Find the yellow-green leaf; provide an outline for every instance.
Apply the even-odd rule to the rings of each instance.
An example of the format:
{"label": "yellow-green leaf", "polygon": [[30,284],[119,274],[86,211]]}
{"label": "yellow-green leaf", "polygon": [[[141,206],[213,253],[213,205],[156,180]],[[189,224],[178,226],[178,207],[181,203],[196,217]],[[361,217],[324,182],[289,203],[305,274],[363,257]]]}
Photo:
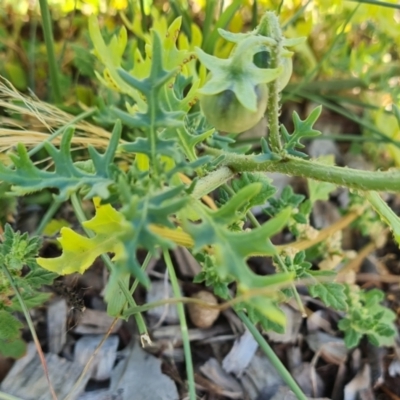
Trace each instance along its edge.
{"label": "yellow-green leaf", "polygon": [[90,238],[81,235],[68,228],[61,228],[61,236],[58,240],[62,246],[63,252],[60,257],[52,258],[38,258],[37,261],[41,267],[62,275],[69,274],[76,272],[82,273],[93,264],[94,261],[99,255],[110,252],[115,254],[114,259],[118,259],[124,256],[124,248],[118,236],[129,228],[122,214],[117,211],[110,204],[100,205],[100,199],[95,197],[94,202],[96,209],[96,216],[90,220],[83,223],[84,227],[93,231],[94,236]]}

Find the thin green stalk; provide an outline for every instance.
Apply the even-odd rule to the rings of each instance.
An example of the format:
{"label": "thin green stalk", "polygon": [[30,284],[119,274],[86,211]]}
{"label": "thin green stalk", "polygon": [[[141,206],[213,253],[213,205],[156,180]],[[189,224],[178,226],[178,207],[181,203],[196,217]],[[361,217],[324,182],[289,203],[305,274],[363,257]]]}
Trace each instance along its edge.
{"label": "thin green stalk", "polygon": [[[190,346],[190,342],[183,303],[180,303],[176,305],[180,322],[180,324],[185,358],[187,378],[188,379],[189,395],[190,400],[196,400],[196,395],[194,375],[193,364]],[[181,297],[181,293],[180,289],[173,264],[170,256],[168,250],[163,250],[164,260],[166,264],[170,279],[174,295],[177,298]]]}
{"label": "thin green stalk", "polygon": [[[88,237],[90,238],[94,237],[93,232],[86,228],[85,228],[83,224],[87,219],[83,210],[80,202],[75,192],[74,194],[71,195],[71,202],[75,213],[77,218],[85,232]],[[140,335],[143,336],[148,334],[147,328],[141,312],[134,315],[136,321]],[[131,307],[136,307],[137,305],[131,294],[128,289],[119,278],[118,283],[119,287],[124,294],[127,301]],[[114,265],[111,260],[107,254],[102,254],[101,257],[103,261],[111,273],[117,273]]]}
{"label": "thin green stalk", "polygon": [[61,103],[62,98],[61,93],[58,72],[58,66],[56,60],[53,43],[54,41],[52,29],[51,19],[50,12],[48,6],[47,0],[39,0],[41,12],[42,21],[44,37],[47,51],[47,58],[48,62],[51,85],[53,100],[56,103]]}
{"label": "thin green stalk", "polygon": [[211,28],[215,14],[215,11],[218,4],[218,0],[209,0],[206,2],[205,9],[205,18],[203,24],[202,31],[203,37],[203,41],[207,41],[207,38],[210,32],[211,32]]}
{"label": "thin green stalk", "polygon": [[3,392],[0,392],[0,400],[24,400],[20,398]]}
{"label": "thin green stalk", "polygon": [[257,0],[253,0],[252,11],[251,25],[252,29],[255,29],[257,25],[258,21],[258,7]]}
{"label": "thin green stalk", "polygon": [[[152,254],[149,252],[148,252],[145,259],[142,264],[141,269],[142,271],[146,271],[147,268],[152,258]],[[132,296],[134,292],[139,284],[139,280],[137,279],[135,279],[130,289],[130,293]]]}
{"label": "thin green stalk", "polygon": [[63,133],[67,128],[88,117],[92,115],[96,112],[97,108],[90,108],[90,109],[78,115],[66,124],[59,128],[42,142],[37,145],[31,149],[28,153],[30,157],[35,154],[39,151],[44,147],[45,143],[50,142],[57,137]]}
{"label": "thin green stalk", "polygon": [[[307,314],[304,305],[300,296],[297,290],[295,283],[292,283],[291,288],[294,294],[295,299],[296,301],[303,318],[307,317]],[[280,268],[282,271],[287,273],[289,272],[280,254],[278,254],[275,256]]]}
{"label": "thin green stalk", "polygon": [[377,192],[370,191],[363,194],[370,204],[379,215],[381,219],[385,221],[390,228],[396,241],[400,244],[400,217],[396,215],[394,211],[390,208]]}
{"label": "thin green stalk", "polygon": [[282,24],[282,30],[284,31],[287,27],[296,22],[299,17],[304,15],[304,12],[306,8],[311,2],[311,0],[309,0],[299,8],[286,22]]}
{"label": "thin green stalk", "polygon": [[397,9],[400,9],[400,5],[399,4],[395,4],[382,1],[372,0],[348,0],[354,2],[368,4],[385,7]]}
{"label": "thin green stalk", "polygon": [[[295,283],[291,283],[291,288],[294,294],[294,296],[300,311],[303,317],[307,317],[306,312],[303,303],[299,294],[296,287]],[[275,256],[278,262],[279,266],[282,271],[287,273],[289,272],[280,254],[278,254]],[[249,211],[246,215],[254,227],[258,227],[262,226],[260,224],[253,214]]]}
{"label": "thin green stalk", "polygon": [[274,352],[273,350],[254,325],[250,321],[243,311],[236,311],[236,313],[253,336],[271,363],[282,378],[299,400],[307,400],[307,397],[280,360]]}
{"label": "thin green stalk", "polygon": [[45,214],[42,218],[39,225],[34,232],[33,235],[41,235],[46,226],[47,225],[58,210],[62,203],[63,202],[61,202],[57,200],[53,200],[50,207],[47,210]]}
{"label": "thin green stalk", "polygon": [[[362,136],[351,133],[342,133],[344,134],[339,134],[321,135],[313,138],[309,141],[323,141],[344,142],[351,142],[374,143],[391,143],[390,138],[370,137]],[[260,145],[260,138],[250,138],[248,139],[244,139],[237,142],[236,144],[240,145],[247,144]]]}
{"label": "thin green stalk", "polygon": [[[282,148],[282,144],[280,139],[279,124],[280,102],[280,96],[278,88],[278,81],[276,79],[267,84],[268,88],[268,98],[266,114],[269,130],[268,138],[273,152],[279,153]],[[257,33],[264,36],[270,37],[277,42],[277,46],[270,48],[270,57],[269,68],[273,69],[279,67],[281,63],[282,39],[282,33],[277,16],[272,12],[266,12],[261,21]]]}
{"label": "thin green stalk", "polygon": [[30,20],[30,26],[28,51],[29,63],[29,75],[28,80],[29,84],[29,88],[35,93],[35,66],[36,40],[37,28],[38,22],[36,16],[31,15]]}
{"label": "thin green stalk", "polygon": [[[309,82],[307,84],[306,89],[308,93],[318,93],[322,91],[325,93],[330,92],[338,92],[355,88],[365,89],[369,88],[371,84],[380,82],[383,76],[394,77],[398,77],[400,73],[400,66],[395,63],[385,65],[384,69],[377,71],[379,72],[372,73],[368,80],[360,78],[339,79],[327,80],[321,80]],[[284,90],[283,95],[283,99],[286,100],[290,99],[293,94],[305,89],[303,83],[290,83]]]}
{"label": "thin green stalk", "polygon": [[47,367],[46,368],[46,363],[40,343],[36,333],[35,328],[28,309],[20,293],[18,288],[15,284],[14,280],[7,267],[4,264],[2,267],[5,274],[10,284],[13,289],[16,296],[17,297],[25,317],[37,350],[39,355],[49,388],[53,399],[57,400],[57,396],[51,383]]}
{"label": "thin green stalk", "polygon": [[317,161],[304,160],[296,157],[286,156],[278,161],[261,161],[255,156],[242,155],[231,153],[225,153],[219,150],[207,148],[208,153],[218,156],[224,154],[225,158],[222,163],[223,166],[228,167],[234,172],[238,173],[245,172],[279,172],[287,175],[314,179],[318,181],[329,182],[337,185],[359,190],[368,191],[372,190],[377,191],[384,191],[398,193],[400,192],[400,170],[393,170],[384,172],[380,171],[368,171],[360,170],[344,167],[330,166],[318,163]]}

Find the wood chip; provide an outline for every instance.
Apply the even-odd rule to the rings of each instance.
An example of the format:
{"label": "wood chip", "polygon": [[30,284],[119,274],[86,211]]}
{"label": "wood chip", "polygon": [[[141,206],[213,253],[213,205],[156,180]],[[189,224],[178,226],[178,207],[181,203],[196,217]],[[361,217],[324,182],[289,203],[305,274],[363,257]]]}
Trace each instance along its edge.
{"label": "wood chip", "polygon": [[[157,307],[151,309],[147,311],[147,315],[155,321],[160,324],[164,322],[168,324],[177,324],[179,320],[177,309],[176,305],[170,304],[165,305]],[[153,281],[149,290],[146,295],[146,302],[149,303],[166,299],[173,298],[173,291],[170,282],[166,281]]]}
{"label": "wood chip", "polygon": [[347,357],[349,351],[345,345],[344,340],[320,331],[317,331],[306,336],[306,340],[308,345],[314,352],[319,354],[326,362],[331,363],[338,365],[346,361]]}
{"label": "wood chip", "polygon": [[125,400],[123,392],[123,390],[118,390],[115,392],[111,392],[108,390],[106,390],[102,389],[104,390],[99,390],[88,392],[83,393],[79,396],[77,400]]}
{"label": "wood chip", "polygon": [[248,367],[244,372],[243,376],[240,379],[245,392],[250,400],[257,400],[270,399],[275,394],[279,387],[284,386],[284,382],[274,367],[263,353],[256,353],[252,359]]}
{"label": "wood chip", "polygon": [[[243,398],[243,391],[240,385],[231,375],[227,374],[216,359],[212,357],[200,367],[200,371],[209,379],[224,391],[224,395],[231,398],[239,399]],[[230,392],[230,395],[226,394]]]}
{"label": "wood chip", "polygon": [[236,376],[240,377],[251,361],[258,347],[258,344],[251,333],[247,329],[243,335],[238,338],[234,343],[233,347],[223,360],[222,366],[226,372],[235,374]]}
{"label": "wood chip", "polygon": [[161,373],[161,361],[157,358],[146,352],[137,344],[133,346],[130,346],[122,352],[124,359],[119,362],[112,373],[111,379],[110,392],[122,391],[124,399],[157,400],[179,400],[179,395],[175,383],[167,376]]}
{"label": "wood chip", "polygon": [[[10,372],[1,385],[1,390],[6,393],[20,398],[26,400],[51,400],[51,397],[47,381],[40,361],[34,343],[29,343],[27,353],[23,358],[17,360]],[[45,355],[47,366],[49,372],[50,380],[59,399],[63,399],[70,393],[82,370],[82,366],[78,363],[69,361],[54,354],[49,353]],[[78,392],[83,390],[89,380],[88,376],[83,378],[78,387]]]}
{"label": "wood chip", "polygon": [[[223,334],[230,332],[229,327],[220,324],[208,329],[188,329],[189,337],[189,341],[198,341],[203,340]],[[173,326],[163,326],[158,328],[152,332],[152,338],[154,341],[159,340],[167,340],[172,341],[175,343],[180,343],[182,339],[181,334],[181,329],[180,325],[175,325]]]}
{"label": "wood chip", "polygon": [[371,391],[370,386],[371,386],[370,371],[370,366],[366,363],[363,368],[357,374],[345,387],[344,394],[344,400],[357,400],[361,394],[366,397],[368,391]]}
{"label": "wood chip", "polygon": [[[89,377],[96,380],[101,381],[109,379],[117,356],[117,350],[119,342],[118,336],[112,335],[107,338],[97,352],[93,359],[91,360]],[[74,361],[80,364],[83,369],[91,358],[99,344],[103,339],[104,335],[89,335],[83,337],[76,342],[74,353]]]}
{"label": "wood chip", "polygon": [[[108,315],[106,311],[103,311],[91,309],[86,309],[82,314],[82,315],[77,326],[73,329],[74,333],[81,334],[106,334],[113,323],[115,318]],[[111,333],[116,333],[120,328],[123,320],[118,320],[116,324],[115,324]]]}
{"label": "wood chip", "polygon": [[47,313],[47,320],[48,342],[49,353],[59,354],[66,342],[67,322],[67,317],[68,309],[66,300],[62,298],[57,298],[48,306]]}
{"label": "wood chip", "polygon": [[183,277],[192,278],[201,272],[201,266],[189,251],[185,248],[181,247],[178,247],[172,251],[178,267],[180,273]]}

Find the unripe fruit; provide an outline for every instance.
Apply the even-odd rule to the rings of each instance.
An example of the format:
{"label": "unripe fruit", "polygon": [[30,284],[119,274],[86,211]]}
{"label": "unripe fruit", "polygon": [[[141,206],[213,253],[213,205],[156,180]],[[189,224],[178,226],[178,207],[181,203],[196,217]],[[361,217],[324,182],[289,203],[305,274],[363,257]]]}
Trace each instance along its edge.
{"label": "unripe fruit", "polygon": [[208,122],[218,130],[231,133],[241,133],[255,126],[261,119],[265,113],[268,99],[268,90],[266,84],[260,84],[254,88],[257,98],[257,110],[254,112],[244,107],[238,100],[234,92],[230,90],[226,90],[220,93],[213,95],[202,95],[200,99],[200,106]]}

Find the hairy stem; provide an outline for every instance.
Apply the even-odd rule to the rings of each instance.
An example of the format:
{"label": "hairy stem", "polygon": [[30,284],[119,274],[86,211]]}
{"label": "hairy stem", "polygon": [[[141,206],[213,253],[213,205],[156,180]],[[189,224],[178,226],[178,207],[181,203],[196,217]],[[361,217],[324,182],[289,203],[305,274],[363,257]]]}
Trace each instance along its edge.
{"label": "hairy stem", "polygon": [[235,174],[230,168],[226,167],[222,167],[217,170],[212,172],[206,176],[197,181],[196,185],[193,191],[192,196],[197,199],[199,199],[216,189],[223,184],[233,177]]}
{"label": "hairy stem", "polygon": [[[282,147],[279,130],[279,121],[280,101],[277,78],[276,79],[267,84],[268,88],[268,98],[266,114],[269,130],[269,140],[272,151],[279,153]],[[266,12],[260,22],[257,33],[264,36],[270,37],[276,41],[277,46],[273,46],[269,49],[270,55],[269,68],[273,69],[278,68],[281,62],[282,38],[282,34],[278,19],[274,12]]]}
{"label": "hairy stem", "polygon": [[366,171],[342,167],[332,166],[321,164],[316,161],[304,160],[296,157],[286,156],[278,161],[259,161],[256,156],[225,153],[219,150],[207,148],[206,152],[218,156],[224,153],[225,157],[222,163],[223,166],[231,169],[234,173],[249,172],[277,172],[292,176],[310,178],[319,181],[328,182],[353,189],[365,191],[384,191],[398,193],[400,192],[400,170],[380,171]]}

